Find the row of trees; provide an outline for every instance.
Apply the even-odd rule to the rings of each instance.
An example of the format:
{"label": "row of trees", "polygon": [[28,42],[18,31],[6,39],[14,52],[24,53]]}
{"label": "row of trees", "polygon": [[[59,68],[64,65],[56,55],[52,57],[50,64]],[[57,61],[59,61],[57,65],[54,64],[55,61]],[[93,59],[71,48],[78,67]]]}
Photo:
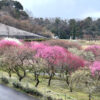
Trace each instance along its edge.
{"label": "row of trees", "polygon": [[[11,76],[11,72],[15,71],[14,72],[18,75],[20,81],[26,76],[26,72],[25,70],[27,69],[31,71],[35,74],[37,82],[36,86],[38,86],[39,82],[39,81],[38,77],[40,72],[44,72],[48,73],[49,77],[48,86],[50,86],[51,81],[56,72],[66,71],[66,75],[72,73],[70,72],[74,71],[80,67],[83,67],[84,65],[84,60],[83,60],[76,56],[71,54],[67,50],[62,47],[58,46],[48,46],[40,43],[36,43],[32,42],[31,44],[27,44],[26,42],[25,46],[16,42],[7,40],[1,40],[0,43],[0,49],[1,47],[0,53],[3,58],[1,61],[2,61],[1,65],[7,67],[7,70],[9,74],[9,76]],[[22,73],[20,73],[20,71],[21,69]],[[67,78],[67,82],[68,84],[68,80]]]}
{"label": "row of trees", "polygon": [[48,37],[52,37],[54,35],[52,35],[53,33],[56,37],[57,36],[62,39],[71,39],[69,38],[76,39],[84,38],[87,39],[99,39],[100,31],[100,19],[94,20],[90,17],[85,18],[87,19],[80,20],[74,19],[66,20],[68,19],[54,18],[45,18],[47,19],[31,17],[28,16],[32,14],[31,13],[23,10],[23,7],[21,3],[17,1],[9,0],[4,0],[0,1],[0,22],[18,28],[31,32],[38,34],[42,34]]}
{"label": "row of trees", "polygon": [[[9,38],[1,40],[0,41],[0,65],[1,63],[0,67],[5,71],[8,72],[8,73],[11,78],[12,74],[12,73],[16,73],[16,74],[18,77],[19,81],[21,81],[26,77],[28,72],[33,73],[36,81],[36,87],[38,86],[40,82],[39,77],[41,74],[46,73],[47,76],[47,73],[49,77],[48,82],[48,86],[52,85],[51,84],[51,81],[52,79],[57,73],[60,74],[60,78],[62,81],[62,79],[66,81],[68,87],[69,87],[71,93],[73,90],[73,85],[81,87],[82,85],[86,87],[88,90],[89,96],[89,100],[91,100],[92,93],[99,87],[100,77],[100,61],[87,61],[82,59],[84,58],[75,55],[73,54],[63,47],[59,46],[52,46],[45,43],[31,42],[27,43],[18,41],[19,40],[13,39],[7,39]],[[88,49],[88,48],[84,51],[87,52],[93,49]],[[88,67],[85,67],[86,66]],[[58,75],[57,76],[58,78]],[[67,77],[64,77],[65,76]],[[75,85],[76,84],[78,85]]]}
{"label": "row of trees", "polygon": [[100,19],[94,20],[90,17],[85,18],[87,19],[81,20],[74,19],[66,20],[66,19],[64,20],[60,18],[54,18],[50,19],[46,18],[47,19],[39,18],[33,18],[33,22],[36,24],[44,26],[57,36],[62,39],[71,39],[69,38],[75,39],[80,38],[78,39],[83,38],[91,39],[95,38],[94,39],[98,37],[95,37],[100,35],[100,27],[99,29],[100,25]]}
{"label": "row of trees", "polygon": [[100,20],[99,19],[97,20],[91,20],[93,19],[89,17],[83,20],[78,20],[72,19],[68,21],[67,20],[63,20],[59,18],[51,19],[35,18],[30,18],[26,20],[19,20],[7,15],[4,16],[0,16],[0,22],[17,28],[25,30],[31,32],[42,35],[48,37],[52,37],[54,33],[55,36],[57,36],[62,39],[71,39],[69,38],[76,39],[99,39],[99,34],[100,28],[99,30],[100,23],[99,25]]}

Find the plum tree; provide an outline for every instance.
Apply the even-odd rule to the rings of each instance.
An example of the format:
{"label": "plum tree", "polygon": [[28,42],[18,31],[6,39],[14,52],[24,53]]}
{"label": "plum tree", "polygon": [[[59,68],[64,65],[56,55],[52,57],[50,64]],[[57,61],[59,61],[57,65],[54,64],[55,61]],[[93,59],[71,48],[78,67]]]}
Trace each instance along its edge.
{"label": "plum tree", "polygon": [[97,61],[93,62],[93,63],[90,67],[92,74],[93,75],[95,75],[93,76],[97,75],[99,80],[100,80],[100,61]]}
{"label": "plum tree", "polygon": [[12,57],[15,53],[16,48],[22,46],[22,44],[19,40],[10,38],[5,38],[1,40],[0,41],[0,52],[1,60],[0,58],[2,68],[7,71],[10,77],[11,77],[12,68],[13,64],[12,59],[13,61],[13,57]]}
{"label": "plum tree", "polygon": [[38,86],[40,82],[39,78],[40,74],[44,72],[45,70],[46,72],[47,67],[47,63],[44,59],[40,58],[36,58],[36,57],[32,59],[31,58],[30,65],[30,71],[34,73],[35,78],[36,82],[35,87],[37,87]]}
{"label": "plum tree", "polygon": [[42,45],[40,45],[37,51],[36,57],[39,57],[45,59],[48,63],[48,68],[47,73],[48,71],[49,77],[48,86],[50,86],[51,81],[53,76],[54,76],[56,70],[60,67],[62,66],[60,65],[65,63],[67,59],[66,60],[67,56],[66,57],[67,53],[69,53],[67,50],[59,46],[44,46],[44,49]]}
{"label": "plum tree", "polygon": [[72,88],[70,84],[70,79],[71,73],[75,71],[81,67],[84,67],[85,63],[85,61],[79,57],[70,53],[68,54],[67,55],[67,60],[65,68],[66,74],[66,81],[68,86],[70,86],[70,92],[72,92]]}
{"label": "plum tree", "polygon": [[5,52],[3,56],[3,60],[4,64],[6,64],[5,68],[6,66],[6,69],[10,69],[7,71],[11,71],[9,73],[9,75],[12,71],[16,73],[19,79],[20,82],[23,78],[27,77],[26,76],[26,70],[28,69],[29,65],[29,61],[33,56],[34,58],[34,51],[33,51],[29,49],[26,49],[28,48],[21,46],[23,47],[11,47],[7,50]]}

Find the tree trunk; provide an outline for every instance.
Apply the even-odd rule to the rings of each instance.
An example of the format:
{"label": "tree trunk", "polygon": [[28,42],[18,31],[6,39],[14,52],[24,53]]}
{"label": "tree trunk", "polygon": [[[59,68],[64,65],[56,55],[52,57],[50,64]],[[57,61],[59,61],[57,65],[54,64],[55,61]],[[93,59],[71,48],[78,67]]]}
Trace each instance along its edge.
{"label": "tree trunk", "polygon": [[73,90],[71,86],[70,88],[70,92],[73,92]]}
{"label": "tree trunk", "polygon": [[19,77],[19,81],[21,82],[23,78],[24,77]]}
{"label": "tree trunk", "polygon": [[89,100],[91,100],[91,96],[92,97],[90,93],[89,94]]}
{"label": "tree trunk", "polygon": [[61,72],[60,72],[59,76],[61,79],[62,76]]}
{"label": "tree trunk", "polygon": [[39,84],[39,82],[40,82],[38,77],[39,77],[38,73],[36,76],[36,81],[37,81],[35,86],[36,88]]}
{"label": "tree trunk", "polygon": [[38,73],[34,72],[35,82],[37,79],[37,74]]}
{"label": "tree trunk", "polygon": [[43,72],[43,77],[45,77],[45,72]]}
{"label": "tree trunk", "polygon": [[69,76],[66,76],[66,82],[69,87]]}
{"label": "tree trunk", "polygon": [[23,72],[23,75],[20,74],[18,69],[15,69],[16,72],[19,78],[20,83],[22,80],[26,75],[26,71],[22,68]]}
{"label": "tree trunk", "polygon": [[19,78],[20,83],[25,76],[26,76],[26,72],[25,71],[23,76],[19,74],[18,76]]}
{"label": "tree trunk", "polygon": [[49,78],[48,85],[49,86],[50,86],[53,75],[51,74]]}
{"label": "tree trunk", "polygon": [[11,70],[9,70],[8,74],[9,72],[9,74],[10,79],[12,75],[11,74]]}

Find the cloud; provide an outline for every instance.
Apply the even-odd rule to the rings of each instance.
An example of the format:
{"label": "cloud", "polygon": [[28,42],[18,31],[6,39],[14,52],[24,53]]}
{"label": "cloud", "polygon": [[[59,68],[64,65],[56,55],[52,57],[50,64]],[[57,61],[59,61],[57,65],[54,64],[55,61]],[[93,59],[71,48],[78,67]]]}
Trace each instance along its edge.
{"label": "cloud", "polygon": [[[27,7],[32,6],[30,7],[34,6],[38,6],[45,5],[51,2],[53,0],[16,0],[22,3],[25,7]],[[56,0],[54,0],[54,1],[55,1]]]}
{"label": "cloud", "polygon": [[25,9],[27,9],[32,12],[34,16],[39,17],[66,17],[63,15],[68,15],[71,11],[73,7],[75,4],[75,0],[17,0],[21,2]]}
{"label": "cloud", "polygon": [[45,6],[47,5],[51,5],[52,8],[52,5],[56,5],[54,6],[61,4],[65,4],[69,5],[75,3],[74,1],[76,0],[58,0],[60,1],[56,0],[16,0],[20,2],[25,6],[27,7],[30,6],[39,6],[37,7],[42,6],[46,5]]}
{"label": "cloud", "polygon": [[45,5],[51,2],[53,0],[25,0],[27,1],[27,5],[29,1],[31,5],[42,6],[40,5]]}
{"label": "cloud", "polygon": [[33,13],[34,17],[54,17],[69,18],[67,19],[74,18],[84,18],[88,16],[94,17],[98,18],[96,17],[100,17],[100,7],[99,3],[100,5],[100,0],[19,0],[17,1],[21,2],[25,9],[27,9]]}

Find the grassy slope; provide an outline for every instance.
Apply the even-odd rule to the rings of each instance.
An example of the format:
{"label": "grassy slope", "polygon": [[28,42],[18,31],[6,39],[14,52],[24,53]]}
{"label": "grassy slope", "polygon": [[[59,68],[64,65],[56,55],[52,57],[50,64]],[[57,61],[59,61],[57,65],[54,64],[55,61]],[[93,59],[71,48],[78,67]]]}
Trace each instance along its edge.
{"label": "grassy slope", "polygon": [[[86,93],[80,92],[75,92],[75,91],[71,93],[70,91],[69,93],[69,89],[68,89],[65,81],[58,80],[54,79],[52,80],[51,87],[48,87],[47,84],[48,79],[40,78],[40,83],[38,87],[39,88],[35,88],[41,92],[46,95],[51,95],[53,97],[59,99],[57,98],[62,98],[64,100],[88,100],[88,95]],[[24,79],[23,79],[21,83],[25,86],[29,87],[34,88],[35,85],[34,76],[31,75],[33,74],[28,74],[28,76]],[[9,78],[10,82],[11,83],[17,81],[16,75],[14,73],[13,76],[10,80]],[[93,99],[91,100],[100,100],[100,96],[99,95],[97,96],[93,96]],[[3,71],[3,76],[8,76],[8,74],[4,72]],[[2,75],[2,71],[0,71],[0,78]]]}
{"label": "grassy slope", "polygon": [[[38,90],[44,94],[46,95],[50,95],[55,98],[63,98],[63,100],[88,100],[88,94],[86,93],[76,91],[78,92],[75,92],[75,91],[71,93],[68,88],[65,81],[56,80],[52,80],[51,87],[48,87],[47,84],[48,79],[40,78],[40,83],[37,89]],[[34,76],[31,75],[33,74],[28,74],[28,75],[22,82],[22,83],[24,86],[28,86],[32,88],[34,88],[35,85]],[[82,40],[78,41],[82,46],[84,48],[85,48],[90,45],[94,45],[95,44],[100,45],[100,41],[91,41],[93,42],[89,41],[83,41],[85,40],[81,41]],[[10,80],[10,82],[18,81],[17,80],[16,76],[14,73],[13,76]],[[100,100],[100,94],[96,95],[98,96],[93,96],[93,99],[91,100]],[[3,71],[3,76],[8,76],[8,74],[4,72]],[[0,71],[0,78],[2,75],[2,71]]]}

